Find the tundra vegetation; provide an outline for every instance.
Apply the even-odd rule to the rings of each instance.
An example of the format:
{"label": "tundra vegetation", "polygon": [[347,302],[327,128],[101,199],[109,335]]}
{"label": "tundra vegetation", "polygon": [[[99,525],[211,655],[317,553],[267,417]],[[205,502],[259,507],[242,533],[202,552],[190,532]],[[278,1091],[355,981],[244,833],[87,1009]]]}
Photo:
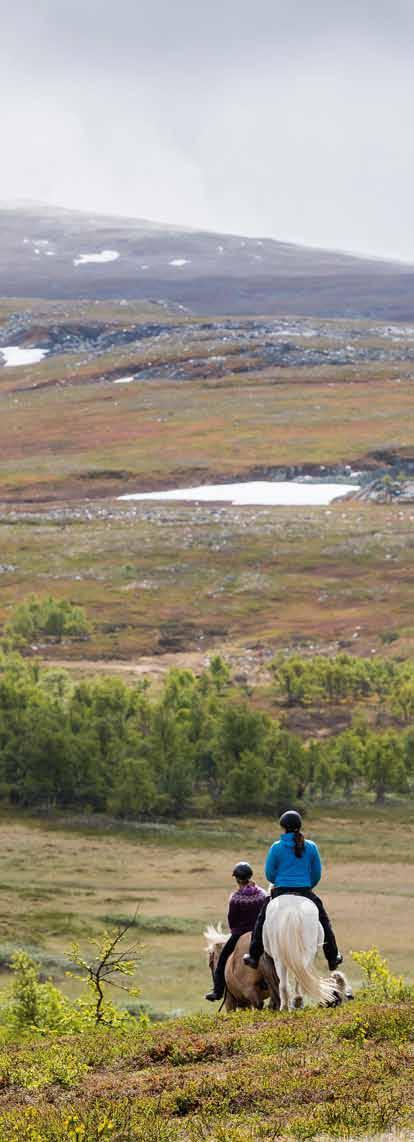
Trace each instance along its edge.
{"label": "tundra vegetation", "polygon": [[[242,334],[204,322],[181,317],[165,313],[162,337],[127,340],[137,323],[158,320],[153,307],[140,304],[15,302],[0,303],[0,326],[4,340],[13,321],[25,345],[39,340],[63,347],[40,364],[0,370],[0,489],[1,509],[0,620],[7,624],[10,609],[30,594],[53,594],[85,607],[93,622],[87,656],[127,659],[168,649],[203,650],[225,644],[244,647],[260,641],[273,650],[305,641],[324,649],[359,634],[358,651],[365,654],[381,650],[381,638],[394,633],[398,639],[390,654],[413,651],[412,604],[413,550],[410,503],[337,502],[329,510],[239,509],[214,505],[122,504],[114,498],[123,493],[222,480],[262,478],[281,472],[343,472],[347,465],[367,473],[406,476],[412,469],[412,347],[403,328],[396,343],[386,327],[354,323],[352,345],[379,353],[379,359],[337,365],[335,353],[348,343],[347,323],[323,322],[290,335],[299,351],[323,347],[328,363],[315,367],[276,367],[246,353]],[[105,352],[72,345],[70,330],[86,337],[97,320],[106,336],[125,336],[125,343]],[[65,644],[67,656],[79,661],[85,652],[81,642]],[[257,336],[255,352],[265,352],[268,339]],[[220,361],[231,357],[232,369],[222,376]],[[137,374],[138,380],[115,386],[114,381]],[[47,653],[63,657],[62,642]],[[155,374],[139,380],[150,362]],[[185,376],[173,376],[177,367],[189,370]],[[387,359],[396,347],[402,360]],[[199,359],[199,376],[191,371]]]}
{"label": "tundra vegetation", "polygon": [[16,963],[12,997],[8,1010],[1,1008],[1,1054],[0,1135],[4,1142],[71,1139],[156,1140],[185,1139],[248,1142],[258,1139],[308,1139],[320,1137],[372,1137],[397,1127],[409,1137],[412,1126],[412,1051],[414,1004],[412,990],[391,973],[375,949],[360,958],[366,981],[356,1003],[328,1012],[313,1009],[287,1014],[241,1012],[215,1019],[202,1014],[159,1026],[129,1019],[117,1026],[101,1023],[92,1029],[87,1019],[70,1034],[64,1031],[67,1012],[56,988],[52,1003],[50,985],[38,983],[29,964]]}
{"label": "tundra vegetation", "polygon": [[[413,505],[396,501],[386,468],[383,504],[369,501],[336,502],[329,510],[120,503],[114,497],[126,492],[224,479],[264,477],[282,465],[289,471],[348,465],[384,475],[383,464],[400,485],[412,470],[412,364],[407,345],[391,360],[385,331],[358,330],[359,343],[376,357],[340,365],[274,367],[248,355],[242,335],[226,350],[225,376],[216,365],[195,376],[207,346],[203,323],[184,333],[177,327],[156,345],[142,342],[52,355],[39,365],[0,370],[0,819],[2,824],[2,878],[0,882],[0,1142],[57,1142],[58,1139],[256,1142],[256,1139],[377,1136],[394,1129],[413,1132],[412,868],[414,745]],[[354,983],[366,979],[355,1003],[335,1011],[306,1011],[279,1017],[269,1013],[199,1014],[208,981],[201,934],[207,922],[224,921],[232,867],[242,855],[262,880],[263,857],[275,834],[275,815],[292,800],[306,809],[306,832],[320,842],[325,864],[322,890]],[[138,963],[128,948],[119,955],[120,982],[140,992],[111,1003],[111,979],[97,1008],[112,935],[132,920],[132,944],[138,943]],[[34,315],[26,344],[72,316],[88,324],[97,317],[92,303],[24,305]],[[123,327],[138,321],[133,303],[120,310],[109,301],[100,307],[101,322]],[[306,346],[317,354],[326,347],[326,331],[316,329]],[[112,381],[153,368],[151,378],[114,387]],[[0,305],[0,319],[14,327],[17,303]],[[152,654],[134,674],[137,656]],[[151,305],[140,319],[155,320]]]}
{"label": "tundra vegetation", "polygon": [[[229,338],[229,328],[206,321],[166,314],[153,338],[128,337],[128,328],[143,320],[142,307],[103,304],[97,308],[69,303],[62,305],[33,304],[32,321],[23,331],[23,343],[51,341],[54,354],[39,364],[1,371],[1,456],[0,486],[3,498],[11,502],[57,499],[61,501],[134,490],[138,487],[160,488],[164,481],[186,483],[214,482],[214,476],[228,478],[278,466],[349,464],[358,467],[365,459],[375,470],[379,456],[392,452],[400,456],[402,469],[412,450],[412,346],[409,329],[402,327],[397,346],[392,344],[387,326],[350,322],[355,344],[350,359],[338,364],[347,334],[347,322],[316,322],[288,334],[300,361],[294,368],[266,359],[270,331],[256,331],[255,343],[245,343],[243,318]],[[114,343],[106,352],[97,351],[87,338],[88,326],[98,321]],[[70,343],[74,325],[79,334],[85,325],[86,344],[80,349]],[[306,363],[306,353],[322,349],[321,360],[311,368]],[[10,320],[10,305],[0,309],[3,336]],[[132,384],[114,386],[113,381],[136,375]],[[115,343],[119,326],[126,335],[124,344]],[[17,327],[19,302],[13,304]],[[357,352],[361,347],[367,350],[365,360]]]}

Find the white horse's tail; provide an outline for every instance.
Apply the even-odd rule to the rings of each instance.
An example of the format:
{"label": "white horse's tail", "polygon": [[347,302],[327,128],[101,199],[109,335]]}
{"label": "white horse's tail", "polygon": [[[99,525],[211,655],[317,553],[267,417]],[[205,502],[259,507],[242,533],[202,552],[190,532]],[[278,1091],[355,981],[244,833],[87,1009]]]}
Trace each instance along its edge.
{"label": "white horse's tail", "polygon": [[327,977],[323,978],[318,975],[311,965],[307,966],[305,962],[306,952],[303,934],[303,914],[299,908],[287,908],[282,910],[278,918],[277,936],[278,952],[281,963],[290,971],[297,981],[302,991],[317,1002],[325,1005],[333,1000],[335,989],[335,980]]}

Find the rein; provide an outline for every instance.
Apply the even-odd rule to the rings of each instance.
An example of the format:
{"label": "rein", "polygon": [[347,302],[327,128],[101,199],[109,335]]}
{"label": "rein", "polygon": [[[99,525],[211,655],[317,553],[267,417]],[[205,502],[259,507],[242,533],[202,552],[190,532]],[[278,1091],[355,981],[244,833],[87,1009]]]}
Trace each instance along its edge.
{"label": "rein", "polygon": [[223,999],[221,1004],[218,1010],[218,1013],[220,1013],[224,1007],[227,996],[228,994],[233,999],[236,1004],[237,1004],[237,1000],[229,988],[227,984],[225,984],[225,987]]}
{"label": "rein", "polygon": [[227,984],[225,984],[225,988],[223,998],[220,1006],[218,1010],[218,1014],[221,1012],[225,1004],[228,992],[230,995],[233,993],[229,992],[229,988],[228,990]]}

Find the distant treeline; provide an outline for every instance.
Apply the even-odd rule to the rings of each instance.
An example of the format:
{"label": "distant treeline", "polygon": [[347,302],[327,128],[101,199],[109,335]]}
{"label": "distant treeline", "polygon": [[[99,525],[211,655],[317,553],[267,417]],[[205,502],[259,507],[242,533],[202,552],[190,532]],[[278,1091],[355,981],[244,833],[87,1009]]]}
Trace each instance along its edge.
{"label": "distant treeline", "polygon": [[331,657],[315,656],[306,658],[298,655],[287,657],[280,655],[274,661],[271,668],[274,678],[275,694],[288,706],[308,706],[342,702],[350,699],[359,700],[376,698],[398,719],[405,723],[414,722],[414,663],[408,660],[402,661],[387,660],[375,657],[368,659],[356,657],[344,653]]}
{"label": "distant treeline", "polygon": [[[337,795],[349,797],[356,791],[372,794],[379,803],[390,793],[410,792],[414,775],[414,727],[374,732],[359,715],[352,729],[324,741],[304,742],[268,714],[253,707],[230,682],[228,668],[218,656],[212,659],[210,667],[199,678],[186,670],[171,670],[160,693],[154,694],[145,681],[132,686],[113,676],[74,682],[63,669],[45,669],[14,652],[0,657],[0,796],[4,802],[22,806],[42,806],[100,811],[128,819],[277,811],[291,803]],[[302,680],[312,678],[319,702],[323,689],[321,658],[307,663],[293,659],[275,666],[277,685],[286,689],[286,667]],[[398,668],[383,662],[364,664],[379,693],[381,671],[391,680],[388,691],[396,701]],[[359,677],[362,661],[346,658],[334,668]]]}

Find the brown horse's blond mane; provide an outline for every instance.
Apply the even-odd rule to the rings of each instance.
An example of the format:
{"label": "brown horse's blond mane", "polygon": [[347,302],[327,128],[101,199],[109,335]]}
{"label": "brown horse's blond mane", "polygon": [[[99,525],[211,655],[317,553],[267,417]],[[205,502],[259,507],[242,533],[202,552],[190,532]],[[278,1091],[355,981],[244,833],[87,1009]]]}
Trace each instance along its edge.
{"label": "brown horse's blond mane", "polygon": [[207,942],[207,947],[206,949],[209,954],[216,951],[220,951],[229,938],[229,933],[223,931],[220,922],[217,927],[212,925],[208,925],[204,932],[204,937]]}

